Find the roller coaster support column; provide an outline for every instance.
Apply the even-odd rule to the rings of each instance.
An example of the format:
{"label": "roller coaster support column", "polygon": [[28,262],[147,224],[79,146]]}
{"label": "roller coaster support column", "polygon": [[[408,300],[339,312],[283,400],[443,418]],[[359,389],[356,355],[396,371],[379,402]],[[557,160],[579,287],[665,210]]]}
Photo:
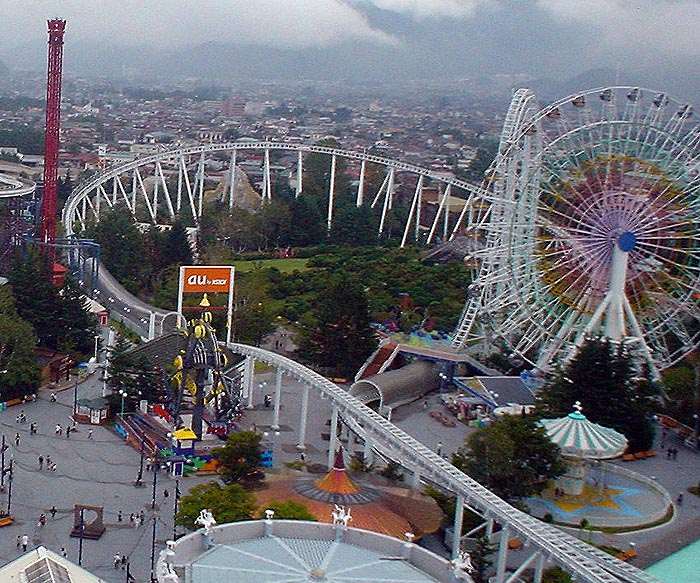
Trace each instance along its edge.
{"label": "roller coaster support column", "polygon": [[411,489],[416,490],[420,489],[421,483],[421,475],[417,468],[416,466],[416,468],[412,468],[412,470]]}
{"label": "roller coaster support column", "polygon": [[243,382],[244,388],[244,395],[247,396],[247,408],[252,410],[253,406],[254,367],[254,360],[251,356],[246,357]]}
{"label": "roller coaster support column", "polygon": [[271,425],[271,429],[277,431],[280,429],[279,421],[280,413],[281,398],[282,378],[282,369],[277,367],[276,373],[275,392],[274,403],[273,420]]}
{"label": "roller coaster support column", "polygon": [[330,177],[328,205],[327,224],[327,233],[330,234],[332,223],[334,200],[335,177],[336,171],[336,166],[337,160],[334,154],[331,161]]}
{"label": "roller coaster support column", "polygon": [[337,406],[333,405],[331,416],[330,435],[327,465],[329,470],[334,467],[335,453],[338,448],[338,422],[339,412]]}
{"label": "roller coaster support column", "polygon": [[453,533],[451,554],[451,558],[454,559],[458,558],[461,547],[461,541],[465,500],[464,496],[457,496],[456,503],[453,527]]}
{"label": "roller coaster support column", "polygon": [[297,198],[301,195],[303,186],[303,165],[302,150],[298,150],[297,167],[297,180],[295,192],[295,198]]}
{"label": "roller coaster support column", "polygon": [[308,402],[310,389],[309,385],[304,385],[302,394],[301,409],[299,432],[299,436],[297,448],[302,451],[306,449],[305,441],[306,435],[306,428],[308,413]]}
{"label": "roller coaster support column", "polygon": [[155,337],[155,324],[156,316],[155,312],[151,311],[149,314],[148,335],[147,334],[148,340],[153,340]]}
{"label": "roller coaster support column", "polygon": [[364,449],[363,453],[364,459],[364,463],[368,466],[372,464],[374,458],[373,451],[373,440],[367,434],[365,437]]}
{"label": "roller coaster support column", "polygon": [[233,149],[230,160],[229,177],[228,208],[232,209],[234,205],[235,182],[236,176],[236,165],[237,149]]}
{"label": "roller coaster support column", "polygon": [[363,159],[361,163],[358,185],[356,200],[356,205],[358,208],[362,206],[364,199],[364,187],[366,168],[366,160]]}
{"label": "roller coaster support column", "polygon": [[503,527],[500,533],[500,539],[496,570],[496,583],[503,583],[506,571],[507,558],[510,536],[510,531],[507,525],[502,525]]}
{"label": "roller coaster support column", "polygon": [[537,561],[536,561],[534,574],[533,583],[542,583],[542,579],[545,566],[546,563],[544,554],[538,553]]}

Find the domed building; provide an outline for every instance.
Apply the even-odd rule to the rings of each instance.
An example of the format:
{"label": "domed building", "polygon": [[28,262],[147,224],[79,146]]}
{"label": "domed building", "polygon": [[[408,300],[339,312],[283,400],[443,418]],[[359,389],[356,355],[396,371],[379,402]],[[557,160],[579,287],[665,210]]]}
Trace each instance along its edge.
{"label": "domed building", "polygon": [[216,526],[213,517],[205,521],[205,528],[174,541],[169,541],[167,549],[160,554],[156,570],[156,578],[159,583],[275,583],[299,583],[318,582],[333,583],[389,581],[419,583],[444,583],[471,582],[469,557],[465,553],[459,560],[451,562],[413,543],[409,532],[403,540],[338,524],[315,523],[306,521],[273,520],[269,510],[268,519],[232,523]]}

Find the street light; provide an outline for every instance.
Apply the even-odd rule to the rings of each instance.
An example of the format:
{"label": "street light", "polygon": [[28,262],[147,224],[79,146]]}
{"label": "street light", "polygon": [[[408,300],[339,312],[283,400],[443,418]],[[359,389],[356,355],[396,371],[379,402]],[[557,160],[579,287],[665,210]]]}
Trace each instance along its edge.
{"label": "street light", "polygon": [[120,416],[123,417],[124,415],[125,402],[125,398],[128,394],[126,390],[122,389],[118,392],[121,397],[121,403]]}
{"label": "street light", "polygon": [[94,342],[95,340],[94,347],[94,362],[98,364],[98,347],[100,336],[96,334],[94,337]]}

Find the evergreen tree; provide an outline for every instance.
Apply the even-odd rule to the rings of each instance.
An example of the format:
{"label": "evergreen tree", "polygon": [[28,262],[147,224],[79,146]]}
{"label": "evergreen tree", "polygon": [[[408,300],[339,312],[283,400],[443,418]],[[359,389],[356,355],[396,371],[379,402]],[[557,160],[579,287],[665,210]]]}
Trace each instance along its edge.
{"label": "evergreen tree", "polygon": [[40,371],[35,359],[36,335],[31,325],[19,317],[14,307],[14,302],[9,286],[0,286],[0,402],[34,393],[40,384]]}
{"label": "evergreen tree", "polygon": [[40,346],[69,353],[77,358],[91,353],[96,332],[96,324],[81,293],[75,284],[68,278],[61,289],[53,283],[47,262],[43,256],[35,253],[29,253],[24,260],[19,256],[14,259],[9,273],[9,277],[16,302],[17,313],[34,327]]}
{"label": "evergreen tree", "polygon": [[337,277],[328,281],[324,293],[318,297],[315,312],[315,325],[301,333],[298,354],[312,364],[336,375],[348,377],[352,376],[376,347],[377,343],[370,325],[369,308],[364,287],[358,279]]}
{"label": "evergreen tree", "polygon": [[575,401],[581,402],[584,415],[592,422],[615,429],[626,436],[631,451],[646,451],[653,446],[654,429],[649,416],[655,407],[656,389],[648,379],[648,374],[643,371],[637,378],[632,357],[623,346],[603,338],[591,338],[586,341],[562,372],[540,392],[537,414],[545,418],[562,417],[572,412]]}
{"label": "evergreen tree", "polygon": [[194,261],[192,250],[185,225],[180,221],[176,221],[170,230],[165,233],[162,256],[164,260],[163,267],[167,267],[173,265],[191,265]]}
{"label": "evergreen tree", "polygon": [[144,244],[144,237],[137,227],[130,213],[123,209],[116,209],[101,218],[99,223],[92,229],[91,235],[100,245],[100,259],[119,282],[132,292],[137,293],[141,286],[148,267]]}

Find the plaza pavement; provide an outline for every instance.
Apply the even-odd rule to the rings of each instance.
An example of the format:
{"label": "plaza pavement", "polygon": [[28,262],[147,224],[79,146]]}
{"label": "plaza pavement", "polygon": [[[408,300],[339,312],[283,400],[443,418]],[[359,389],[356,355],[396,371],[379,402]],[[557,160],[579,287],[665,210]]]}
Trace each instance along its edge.
{"label": "plaza pavement", "polygon": [[[13,560],[20,552],[15,543],[17,535],[29,534],[32,545],[44,545],[59,553],[64,546],[70,560],[78,562],[78,539],[68,537],[72,527],[74,503],[104,506],[106,531],[99,541],[83,541],[83,566],[109,583],[125,582],[125,572],[113,569],[112,558],[117,551],[131,556],[131,571],[137,582],[149,580],[153,515],[151,511],[152,473],[145,473],[145,487],[133,487],[139,466],[139,454],[109,428],[94,427],[93,440],[87,437],[88,426],[80,425],[69,439],[54,434],[55,423],[70,425],[75,381],[63,384],[56,403],[50,402],[48,389],[40,390],[38,401],[0,412],[0,429],[11,446],[6,453],[6,466],[12,453],[15,467],[12,496],[12,513],[17,522],[0,530],[0,565]],[[257,372],[253,409],[245,413],[242,426],[266,433],[265,439],[274,448],[275,466],[301,457],[297,448],[302,384],[283,376],[282,401],[279,435],[269,430],[274,410],[263,406],[264,393],[274,394],[275,371]],[[654,562],[700,537],[700,499],[686,492],[684,503],[671,523],[648,531],[622,535],[596,535],[595,539],[624,549],[630,541],[636,542],[639,556],[635,561],[640,567]],[[421,401],[394,411],[393,422],[434,451],[442,441],[442,452],[448,455],[462,444],[470,429],[460,423],[453,428],[443,426],[429,416],[429,411],[441,407],[437,395],[431,395],[426,409]],[[675,496],[700,479],[700,455],[678,444],[679,454],[677,460],[667,460],[665,455],[633,462],[625,466],[646,475],[653,476]],[[314,396],[309,401],[305,462],[326,464],[328,440],[324,438],[331,409],[329,401]],[[156,516],[156,553],[171,536],[175,483],[162,470],[158,477]],[[78,397],[96,397],[102,393],[102,382],[97,373],[78,385]],[[210,481],[210,475],[182,478],[179,485],[183,494],[195,484]],[[57,463],[56,473],[38,469],[37,457],[48,455]],[[37,527],[39,515],[47,512],[54,504],[59,511],[43,528]],[[129,524],[129,514],[145,511],[145,525],[134,528]],[[16,424],[15,417],[23,409],[28,418],[26,424]],[[38,423],[38,434],[30,437],[28,428],[32,422]],[[0,507],[7,504],[7,491],[0,494]],[[13,444],[16,431],[21,435],[19,448]],[[360,451],[363,446],[350,443],[349,451]],[[172,494],[167,500],[163,496],[164,487]],[[122,522],[117,521],[119,510],[122,514]]]}

